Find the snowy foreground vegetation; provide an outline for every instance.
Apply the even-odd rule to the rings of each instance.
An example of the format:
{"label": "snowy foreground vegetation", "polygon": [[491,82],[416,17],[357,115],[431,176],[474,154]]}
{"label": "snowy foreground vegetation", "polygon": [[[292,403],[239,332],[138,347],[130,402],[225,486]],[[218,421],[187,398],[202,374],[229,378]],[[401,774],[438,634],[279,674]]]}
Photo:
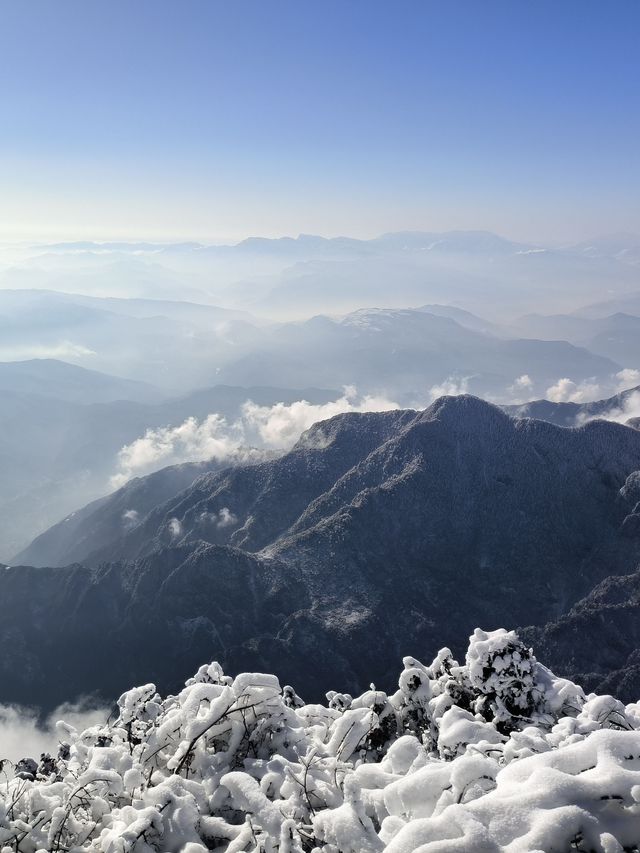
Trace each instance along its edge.
{"label": "snowy foreground vegetation", "polygon": [[640,847],[640,703],[626,706],[610,696],[585,695],[579,686],[557,677],[539,663],[513,632],[477,630],[471,638],[464,666],[459,665],[444,648],[429,666],[405,657],[397,692],[389,695],[373,687],[358,697],[330,692],[327,705],[305,704],[290,687],[281,688],[275,675],[245,673],[231,679],[216,663],[202,667],[178,695],[162,699],[151,684],[129,690],[119,699],[117,720],[82,732],[58,722],[59,754],[21,761],[0,785],[0,851],[137,851],[255,851],[348,853],[465,851],[517,853],[536,851],[638,851]]}

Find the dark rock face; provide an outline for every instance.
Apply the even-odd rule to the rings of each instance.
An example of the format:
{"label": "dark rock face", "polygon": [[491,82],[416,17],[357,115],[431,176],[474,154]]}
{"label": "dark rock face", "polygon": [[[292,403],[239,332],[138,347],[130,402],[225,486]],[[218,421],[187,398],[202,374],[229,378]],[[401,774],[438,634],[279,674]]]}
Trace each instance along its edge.
{"label": "dark rock face", "polygon": [[626,576],[613,576],[606,579],[566,614],[542,627],[521,629],[521,637],[536,648],[536,653],[555,671],[576,679],[586,690],[617,695],[623,702],[637,701],[640,691],[640,571]]}
{"label": "dark rock face", "polygon": [[[356,691],[372,679],[386,684],[403,654],[428,659],[445,643],[461,654],[472,628],[554,623],[608,576],[633,571],[640,560],[640,537],[634,533],[640,478],[640,432],[618,424],[595,421],[577,429],[562,429],[543,421],[512,419],[499,409],[472,397],[441,398],[426,411],[340,416],[312,427],[289,454],[268,462],[208,474],[149,514],[136,528],[82,559],[85,565],[52,570],[16,568],[0,571],[0,594],[12,612],[0,625],[0,641],[14,652],[2,661],[0,699],[46,703],[60,684],[59,698],[94,689],[111,696],[130,684],[153,680],[165,690],[178,688],[182,672],[215,657],[230,669],[267,669],[294,685],[309,701],[337,684]],[[564,674],[593,671],[546,649],[543,655]],[[550,647],[544,629],[526,629]],[[611,647],[609,673],[622,662]]]}

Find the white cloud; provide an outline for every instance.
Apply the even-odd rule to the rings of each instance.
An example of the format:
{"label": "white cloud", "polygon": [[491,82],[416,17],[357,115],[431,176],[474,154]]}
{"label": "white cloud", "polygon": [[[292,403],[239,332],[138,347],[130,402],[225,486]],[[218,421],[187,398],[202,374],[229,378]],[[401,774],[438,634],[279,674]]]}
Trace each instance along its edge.
{"label": "white cloud", "polygon": [[640,418],[640,391],[635,391],[625,397],[622,406],[616,406],[604,412],[589,418],[582,418],[580,422],[585,423],[588,421],[598,419],[612,421],[625,424],[630,418]]}
{"label": "white cloud", "polygon": [[182,533],[183,528],[181,523],[179,519],[174,517],[169,520],[168,524],[170,535],[174,538],[179,537]]}
{"label": "white cloud", "polygon": [[122,517],[123,522],[126,527],[132,527],[136,525],[139,519],[139,515],[138,511],[134,509],[130,509],[123,512]]}
{"label": "white cloud", "polygon": [[625,368],[616,374],[616,378],[618,381],[618,390],[621,391],[640,385],[640,369]]}
{"label": "white cloud", "polygon": [[221,529],[238,524],[238,517],[227,507],[223,507],[218,513],[214,512],[202,512],[199,517],[200,524],[209,524]]}
{"label": "white cloud", "polygon": [[449,377],[441,383],[432,386],[429,391],[429,397],[431,402],[443,396],[456,396],[468,393],[468,388],[470,377]]}
{"label": "white cloud", "polygon": [[291,404],[279,403],[272,406],[260,406],[249,400],[242,406],[240,418],[230,423],[219,414],[211,414],[201,421],[191,416],[178,426],[147,430],[146,434],[120,449],[117,462],[118,469],[111,479],[110,486],[117,489],[134,476],[142,476],[169,465],[215,459],[223,462],[237,457],[243,461],[262,457],[265,450],[289,450],[304,431],[317,422],[345,412],[362,412],[381,411],[400,408],[397,403],[383,396],[359,396],[355,388],[347,387],[340,398],[324,404],[314,404],[302,399]]}
{"label": "white cloud", "polygon": [[267,447],[274,449],[288,448],[292,446],[302,433],[315,423],[345,412],[364,412],[385,411],[399,408],[398,404],[383,396],[369,396],[359,397],[355,388],[350,386],[344,389],[343,397],[325,404],[312,404],[305,400],[297,401],[291,404],[278,403],[273,406],[259,406],[248,400],[242,409],[242,423],[243,431],[250,436],[257,431],[260,440]]}
{"label": "white cloud", "polygon": [[602,395],[602,390],[600,385],[591,380],[585,380],[579,383],[575,382],[569,378],[565,377],[558,380],[555,385],[547,388],[545,398],[553,402],[562,402],[583,403],[593,401]]}
{"label": "white cloud", "polygon": [[224,528],[233,525],[237,523],[237,516],[230,511],[228,507],[223,507],[218,514],[216,524],[217,528]]}
{"label": "white cloud", "polygon": [[528,374],[524,374],[515,379],[513,386],[510,386],[517,390],[530,390],[533,386],[533,382]]}
{"label": "white cloud", "polygon": [[562,402],[583,403],[595,401],[631,388],[640,384],[640,370],[632,368],[625,368],[617,373],[602,385],[593,379],[577,383],[566,377],[560,379],[546,391],[546,398],[553,402]]}
{"label": "white cloud", "polygon": [[60,718],[80,731],[90,726],[106,722],[109,715],[109,708],[91,708],[81,702],[76,704],[64,704],[54,710],[43,723],[39,723],[37,713],[34,709],[11,705],[0,705],[0,759],[8,759],[15,763],[21,759],[28,757],[38,761],[42,752],[56,753],[59,742],[59,738],[56,732],[56,723]]}
{"label": "white cloud", "polygon": [[528,374],[522,374],[513,381],[513,383],[506,388],[506,395],[499,395],[492,400],[499,404],[523,404],[531,399],[534,392],[534,382]]}
{"label": "white cloud", "polygon": [[95,355],[95,351],[88,348],[83,345],[64,340],[56,344],[48,345],[32,345],[0,348],[0,361],[11,361],[35,359],[45,359],[76,360]]}

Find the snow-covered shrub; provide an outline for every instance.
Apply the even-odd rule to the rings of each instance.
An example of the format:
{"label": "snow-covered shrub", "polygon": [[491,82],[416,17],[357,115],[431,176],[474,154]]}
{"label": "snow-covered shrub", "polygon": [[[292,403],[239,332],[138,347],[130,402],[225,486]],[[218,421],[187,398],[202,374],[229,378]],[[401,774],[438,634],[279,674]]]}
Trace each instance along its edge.
{"label": "snow-covered shrub", "polygon": [[468,678],[477,695],[473,708],[489,721],[495,721],[497,727],[506,733],[518,727],[523,720],[528,721],[545,712],[545,679],[532,653],[520,640],[514,632],[507,632],[502,629],[487,633],[477,628],[471,638],[466,658]]}
{"label": "snow-covered shrub", "polygon": [[120,697],[114,721],[79,732],[59,722],[60,746],[37,759],[27,756],[10,771],[4,761],[0,795],[0,853],[103,851],[107,853],[201,853],[213,849],[229,853],[339,853],[491,851],[506,853],[579,850],[606,853],[637,850],[640,837],[640,704],[624,706],[611,696],[585,696],[579,687],[548,672],[511,631],[474,632],[463,666],[444,648],[430,665],[405,657],[396,692],[389,694],[372,686],[360,696],[331,692],[326,705],[305,704],[291,686],[281,687],[275,675],[245,672],[232,679],[216,662],[202,667],[177,695],[161,698],[152,684],[129,690]]}

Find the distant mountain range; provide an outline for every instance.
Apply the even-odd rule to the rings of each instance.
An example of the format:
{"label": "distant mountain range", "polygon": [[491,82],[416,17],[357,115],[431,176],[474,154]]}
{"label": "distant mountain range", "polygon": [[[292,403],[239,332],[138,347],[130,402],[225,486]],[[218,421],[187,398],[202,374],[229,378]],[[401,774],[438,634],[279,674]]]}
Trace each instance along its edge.
{"label": "distant mountain range", "polygon": [[[271,461],[205,473],[182,491],[166,499],[169,489],[158,486],[158,506],[148,496],[116,538],[110,518],[128,508],[126,492],[84,513],[66,539],[60,526],[36,544],[43,554],[49,541],[59,563],[71,557],[84,563],[60,568],[11,567],[0,572],[0,596],[11,603],[0,624],[0,640],[11,651],[0,663],[0,699],[53,705],[75,692],[95,690],[111,697],[130,682],[156,681],[163,689],[176,689],[184,669],[216,657],[230,670],[271,670],[312,698],[336,684],[355,690],[372,679],[381,684],[393,679],[397,657],[447,643],[458,653],[473,626],[526,625],[544,644],[548,662],[562,674],[587,671],[583,659],[566,657],[567,643],[552,643],[554,626],[569,613],[573,644],[581,642],[582,623],[570,611],[590,595],[600,608],[602,595],[592,591],[611,576],[632,576],[640,558],[639,431],[616,423],[593,421],[572,430],[534,419],[515,420],[496,407],[465,395],[442,398],[425,410],[341,415],[310,428],[291,452]],[[610,678],[614,648],[591,662],[590,683],[594,687]],[[640,688],[633,670],[615,677],[624,694]],[[635,652],[633,633],[617,661],[623,670]]]}
{"label": "distant mountain range", "polygon": [[120,401],[134,401],[148,403],[160,400],[163,396],[159,390],[146,383],[121,378],[73,365],[57,359],[32,359],[22,361],[0,362],[0,394],[27,397],[31,395],[63,402],[72,403],[104,404]]}
{"label": "distant mountain range", "polygon": [[[0,361],[50,357],[118,376],[146,380],[168,397],[216,384],[298,388],[311,386],[336,388],[356,384],[361,392],[383,392],[405,403],[427,400],[430,388],[452,378],[466,381],[469,390],[479,395],[504,394],[516,377],[527,373],[533,384],[531,389],[541,395],[563,375],[577,381],[589,378],[607,382],[619,369],[640,364],[640,318],[589,320],[582,318],[524,318],[514,327],[501,325],[454,306],[431,303],[414,309],[365,308],[337,317],[321,314],[300,322],[266,323],[241,312],[211,306],[158,300],[99,298],[47,291],[0,291]],[[149,393],[139,387],[138,400],[149,398]],[[121,390],[123,398],[130,399],[134,391]]]}
{"label": "distant mountain range", "polygon": [[454,303],[481,314],[488,300],[497,307],[502,319],[536,311],[542,300],[549,312],[566,313],[602,299],[603,281],[614,291],[611,297],[638,290],[639,238],[633,235],[615,235],[567,246],[548,246],[513,241],[485,231],[413,232],[390,233],[367,241],[348,237],[325,238],[315,235],[271,239],[252,237],[235,245],[211,246],[195,243],[158,244],[144,243],[70,243],[0,248],[0,288],[31,288],[70,291],[96,296],[132,296],[155,299],[186,300],[243,309],[273,319],[300,319],[316,313],[344,313],[361,307],[418,305],[428,303]]}
{"label": "distant mountain range", "polygon": [[466,312],[455,312],[436,305],[434,314],[430,309],[363,309],[336,319],[321,315],[300,323],[289,323],[264,329],[253,351],[223,366],[218,375],[221,381],[235,385],[243,385],[250,381],[271,386],[276,380],[287,387],[298,386],[304,376],[320,387],[337,387],[353,383],[362,392],[392,394],[394,399],[406,404],[429,399],[430,388],[446,381],[464,382],[465,388],[479,395],[506,394],[517,377],[527,373],[533,388],[542,394],[563,375],[579,381],[594,377],[609,383],[621,364],[562,341],[544,341],[495,335],[489,324]]}
{"label": "distant mountain range", "polygon": [[[599,320],[571,317],[569,324],[600,330],[602,354],[548,334],[563,318],[539,318],[541,339],[519,337],[519,331],[456,306],[429,303],[413,309],[368,308],[337,316],[320,315],[298,322],[266,323],[241,312],[192,303],[142,299],[101,298],[47,291],[0,291],[0,350],[13,360],[0,363],[0,459],[4,464],[0,495],[0,558],[7,560],[38,534],[74,510],[107,492],[119,450],[154,429],[177,426],[189,417],[235,416],[247,398],[262,406],[305,399],[318,404],[340,396],[342,388],[355,386],[358,393],[420,409],[441,393],[464,391],[501,401],[543,397],[564,376],[605,396],[619,386],[619,371],[640,364],[640,335],[634,334],[639,318],[629,317],[618,337],[605,332],[616,319]],[[59,358],[16,358],[24,353],[57,353]],[[232,405],[220,386],[234,387]],[[620,353],[619,362],[604,353],[608,351]],[[492,241],[478,236],[479,246]],[[516,385],[524,377],[526,388]]]}

